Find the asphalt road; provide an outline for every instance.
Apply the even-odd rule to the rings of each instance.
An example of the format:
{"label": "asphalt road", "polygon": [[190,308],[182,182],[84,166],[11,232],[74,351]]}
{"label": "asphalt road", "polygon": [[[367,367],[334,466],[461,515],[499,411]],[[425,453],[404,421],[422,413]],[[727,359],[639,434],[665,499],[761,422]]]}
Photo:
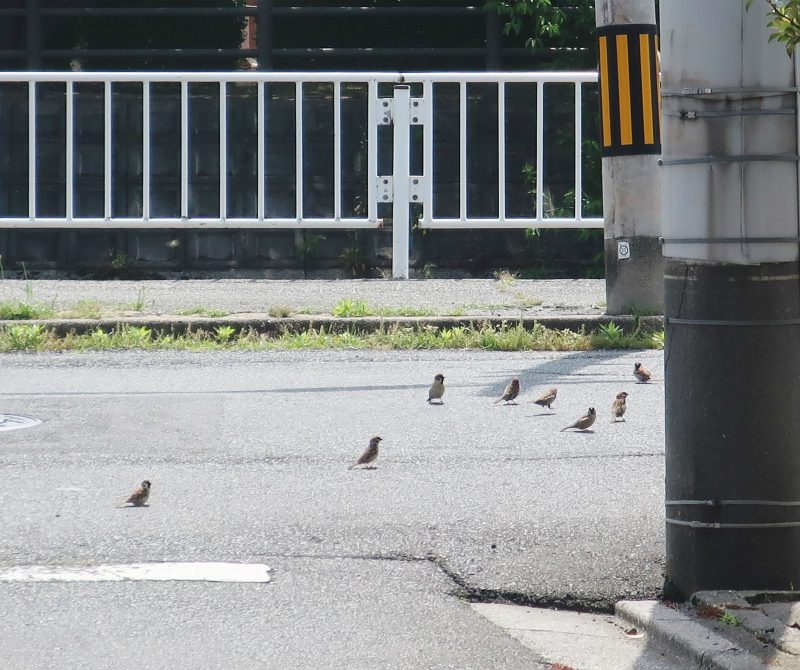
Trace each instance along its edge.
{"label": "asphalt road", "polygon": [[[267,563],[273,570],[270,584],[148,583],[0,584],[0,668],[131,668],[144,653],[149,667],[234,668],[537,668],[537,657],[470,610],[465,599],[501,595],[531,602],[605,608],[621,597],[655,597],[663,580],[663,396],[661,352],[496,353],[440,352],[129,353],[4,355],[0,411],[44,418],[40,426],[0,434],[0,568],[21,565],[88,565],[153,561],[234,561]],[[384,437],[376,470],[347,470],[374,433]],[[132,510],[115,508],[144,477],[153,481],[150,507]],[[492,404],[512,375],[521,377],[523,391],[517,407]],[[599,411],[594,433],[559,432],[592,405]],[[446,375],[445,405],[426,405],[427,387],[437,371]],[[610,404],[619,390],[629,391],[627,422],[611,425]],[[560,390],[552,415],[529,401],[552,384]],[[656,374],[652,384],[634,384],[633,361],[642,359]]]}

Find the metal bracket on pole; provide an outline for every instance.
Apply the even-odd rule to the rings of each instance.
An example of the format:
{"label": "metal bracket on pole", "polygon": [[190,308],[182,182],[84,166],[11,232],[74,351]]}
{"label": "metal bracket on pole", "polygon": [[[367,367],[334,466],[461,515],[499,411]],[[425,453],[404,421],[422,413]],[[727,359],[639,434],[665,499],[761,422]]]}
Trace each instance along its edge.
{"label": "metal bracket on pole", "polygon": [[393,176],[379,176],[377,180],[376,189],[377,203],[384,203],[393,202],[394,198],[393,180]]}
{"label": "metal bracket on pole", "polygon": [[389,98],[379,98],[379,103],[376,108],[377,118],[373,121],[378,125],[390,125],[393,121],[393,99]]}
{"label": "metal bracket on pole", "polygon": [[425,108],[424,105],[424,98],[411,98],[409,110],[410,120],[411,125],[422,125],[423,121]]}
{"label": "metal bracket on pole", "polygon": [[393,260],[392,277],[407,279],[409,275],[409,227],[410,223],[409,188],[410,175],[409,171],[410,155],[410,88],[407,84],[394,85],[394,95],[391,113],[393,124],[393,167],[394,187],[393,210]]}
{"label": "metal bracket on pole", "polygon": [[425,195],[425,178],[422,176],[411,176],[409,179],[409,195],[411,203],[425,203],[424,193]]}

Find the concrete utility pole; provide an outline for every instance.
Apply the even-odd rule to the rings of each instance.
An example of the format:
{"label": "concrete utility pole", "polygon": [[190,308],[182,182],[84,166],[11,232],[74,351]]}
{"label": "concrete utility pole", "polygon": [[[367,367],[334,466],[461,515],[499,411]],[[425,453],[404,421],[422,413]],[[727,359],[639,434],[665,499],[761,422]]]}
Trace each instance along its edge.
{"label": "concrete utility pole", "polygon": [[665,364],[666,408],[666,564],[668,583],[684,596],[703,589],[754,589],[787,590],[800,588],[800,310],[798,187],[798,127],[798,68],[778,43],[768,43],[766,4],[758,3],[747,13],[743,0],[671,0],[661,3],[663,114],[663,199],[666,339]]}
{"label": "concrete utility pole", "polygon": [[598,43],[602,129],[601,134],[605,231],[605,255],[607,310],[609,314],[629,313],[634,308],[652,310],[660,313],[663,308],[663,260],[659,237],[661,233],[660,173],[656,157],[661,152],[660,139],[658,76],[658,52],[654,0],[595,0]]}

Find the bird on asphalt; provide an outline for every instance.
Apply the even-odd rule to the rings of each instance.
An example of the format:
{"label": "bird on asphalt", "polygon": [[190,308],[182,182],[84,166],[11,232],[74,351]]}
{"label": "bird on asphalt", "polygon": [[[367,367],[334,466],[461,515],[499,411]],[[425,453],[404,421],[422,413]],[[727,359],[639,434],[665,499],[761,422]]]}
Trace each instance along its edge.
{"label": "bird on asphalt", "polygon": [[123,507],[127,505],[138,507],[145,505],[150,495],[151,483],[148,479],[141,482],[140,486],[136,488],[126,501],[116,507]]}
{"label": "bird on asphalt", "polygon": [[623,391],[617,394],[616,398],[612,404],[612,423],[616,423],[618,419],[625,421],[624,416],[626,409],[626,400],[628,393]]}
{"label": "bird on asphalt", "polygon": [[430,387],[427,401],[429,404],[433,400],[439,400],[439,404],[443,404],[442,397],[445,391],[444,381],[445,377],[441,373],[435,375],[434,381]]}
{"label": "bird on asphalt", "polygon": [[515,376],[505,388],[504,392],[501,397],[497,399],[494,403],[495,404],[502,402],[509,403],[516,399],[518,397],[520,390],[520,380]]}
{"label": "bird on asphalt", "polygon": [[551,408],[552,403],[556,400],[557,392],[557,388],[551,388],[537,399],[532,402],[542,407]]}
{"label": "bird on asphalt", "polygon": [[636,362],[634,366],[634,371],[633,373],[638,383],[646,383],[650,381],[652,377],[652,373],[640,362]]}
{"label": "bird on asphalt", "polygon": [[596,408],[590,407],[586,415],[583,416],[574,423],[573,424],[562,429],[561,432],[571,429],[577,429],[583,431],[587,430],[595,421],[596,417]]}
{"label": "bird on asphalt", "polygon": [[[356,462],[348,467],[349,471],[353,469],[357,466],[363,465],[367,465],[375,461],[378,455],[378,448],[379,444],[383,439],[379,436],[373,436],[370,441],[368,446]],[[367,469],[373,469],[371,467]]]}

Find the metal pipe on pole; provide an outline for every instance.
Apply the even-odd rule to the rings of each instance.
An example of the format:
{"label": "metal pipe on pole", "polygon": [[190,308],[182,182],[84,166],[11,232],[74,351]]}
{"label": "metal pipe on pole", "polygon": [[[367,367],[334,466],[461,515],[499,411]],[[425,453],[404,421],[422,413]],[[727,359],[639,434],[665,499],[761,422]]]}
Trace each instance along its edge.
{"label": "metal pipe on pole", "polygon": [[655,5],[654,0],[596,0],[595,9],[598,40],[600,84],[604,235],[607,314],[622,314],[637,310],[659,312],[663,309],[663,261],[659,237],[661,233],[660,175],[657,160],[660,149],[658,66]]}
{"label": "metal pipe on pole", "polygon": [[794,590],[800,583],[800,356],[800,240],[798,150],[800,119],[797,69],[780,44],[769,42],[765,3],[746,11],[742,0],[670,0],[661,4],[663,115],[663,218],[665,269],[666,515],[666,573],[668,594],[686,597],[701,589]]}

